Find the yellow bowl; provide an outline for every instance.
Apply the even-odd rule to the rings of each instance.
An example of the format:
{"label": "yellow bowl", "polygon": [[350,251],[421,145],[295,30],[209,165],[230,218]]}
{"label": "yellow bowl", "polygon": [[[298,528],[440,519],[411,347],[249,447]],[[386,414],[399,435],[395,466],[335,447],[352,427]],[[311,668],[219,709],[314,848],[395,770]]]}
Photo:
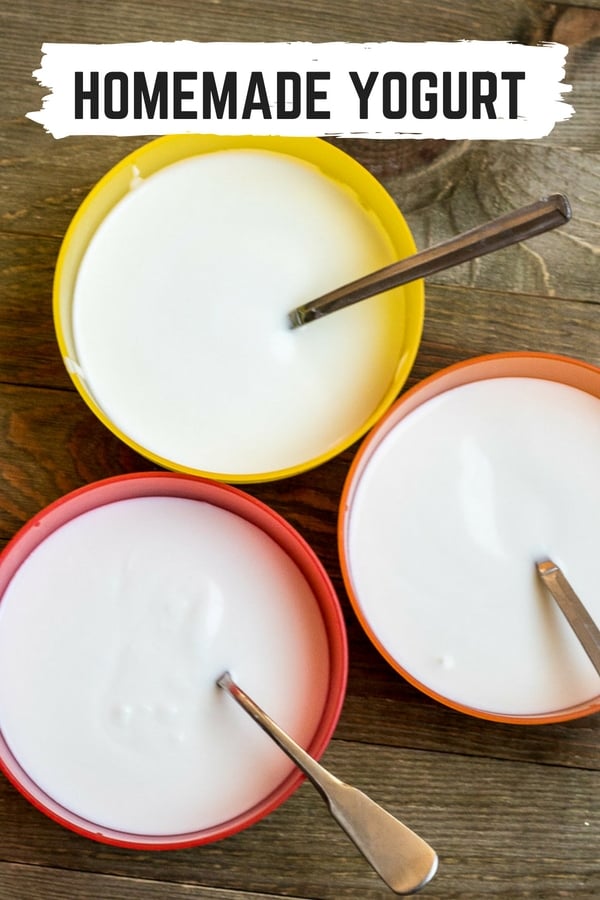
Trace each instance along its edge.
{"label": "yellow bowl", "polygon": [[[344,450],[368,431],[389,407],[404,384],[415,358],[421,336],[424,312],[423,282],[416,282],[363,302],[371,304],[369,315],[378,317],[379,351],[391,365],[377,388],[378,398],[351,428],[319,445],[320,434],[315,435],[315,450],[278,466],[240,465],[234,472],[225,464],[207,464],[201,459],[178,459],[176,453],[162,454],[131,435],[126,422],[116,423],[94,394],[78,354],[73,325],[73,302],[80,266],[99,227],[120,202],[130,194],[134,185],[173,164],[198,156],[228,150],[250,150],[269,151],[316,168],[325,181],[341,186],[360,206],[389,253],[387,263],[414,253],[415,245],[404,218],[393,200],[379,182],[350,156],[325,141],[313,138],[237,137],[198,135],[177,135],[154,140],[123,159],[98,182],[79,208],[66,233],[57,262],[53,293],[54,319],[60,351],[75,387],[91,409],[110,431],[135,450],[157,464],[168,469],[233,482],[258,482],[291,476],[319,465]],[[294,397],[290,397],[288,413],[293,419]],[[351,312],[347,310],[330,316],[329,321]],[[322,323],[314,323],[298,330],[323,327]],[[254,435],[240,429],[251,443]],[[265,252],[265,267],[269,264],[268,247]],[[356,358],[353,366],[360,366],[362,361]],[[288,216],[295,215],[291,205]]]}

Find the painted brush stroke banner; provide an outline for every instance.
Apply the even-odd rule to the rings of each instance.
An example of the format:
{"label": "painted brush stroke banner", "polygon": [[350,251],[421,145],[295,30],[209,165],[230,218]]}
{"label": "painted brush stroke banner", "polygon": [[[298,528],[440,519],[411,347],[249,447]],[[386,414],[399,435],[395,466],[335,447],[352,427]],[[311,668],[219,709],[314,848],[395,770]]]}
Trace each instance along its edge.
{"label": "painted brush stroke banner", "polygon": [[574,112],[561,96],[572,88],[562,83],[567,47],[553,43],[529,46],[508,42],[473,41],[406,43],[202,43],[181,41],[113,44],[43,44],[41,68],[32,74],[51,92],[43,98],[41,111],[26,114],[56,138],[77,135],[156,135],[191,132],[196,133],[387,138],[472,139],[536,139],[548,135],[556,123],[569,118]]}

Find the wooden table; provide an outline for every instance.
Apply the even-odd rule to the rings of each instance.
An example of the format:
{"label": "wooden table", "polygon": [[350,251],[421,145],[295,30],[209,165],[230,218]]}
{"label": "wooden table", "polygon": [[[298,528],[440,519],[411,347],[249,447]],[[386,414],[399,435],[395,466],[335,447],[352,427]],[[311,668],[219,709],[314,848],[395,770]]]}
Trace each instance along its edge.
{"label": "wooden table", "polygon": [[[3,544],[34,513],[65,492],[101,477],[153,467],[119,442],[92,416],[72,387],[57,351],[51,318],[51,282],[60,240],[75,210],[95,181],[114,163],[144,140],[109,138],[53,139],[23,115],[39,106],[41,91],[32,78],[43,41],[94,42],[152,40],[398,40],[511,39],[526,43],[555,39],[570,45],[567,74],[577,115],[543,140],[527,142],[446,142],[345,140],[338,142],[378,176],[405,211],[419,247],[557,189],[569,194],[575,215],[568,227],[431,279],[427,286],[427,314],[422,344],[409,385],[450,363],[483,353],[516,349],[560,352],[600,365],[600,112],[600,2],[575,0],[556,5],[538,0],[460,0],[414,3],[409,0],[208,1],[200,3],[127,0],[8,3],[0,11],[1,33],[0,425],[0,539]],[[493,724],[451,711],[414,690],[378,656],[356,622],[341,582],[335,543],[336,509],[354,448],[318,470],[287,481],[253,487],[250,491],[286,516],[312,544],[331,574],[346,615],[351,657],[348,691],[342,717],[324,760],[343,778],[360,786],[425,836],[440,853],[440,871],[424,895],[435,898],[600,896],[600,716],[540,728]],[[249,830],[216,845],[156,854],[111,848],[71,834],[36,811],[0,777],[0,899],[67,898],[213,898],[382,898],[390,895],[337,828],[309,785],[303,785],[283,807]]]}

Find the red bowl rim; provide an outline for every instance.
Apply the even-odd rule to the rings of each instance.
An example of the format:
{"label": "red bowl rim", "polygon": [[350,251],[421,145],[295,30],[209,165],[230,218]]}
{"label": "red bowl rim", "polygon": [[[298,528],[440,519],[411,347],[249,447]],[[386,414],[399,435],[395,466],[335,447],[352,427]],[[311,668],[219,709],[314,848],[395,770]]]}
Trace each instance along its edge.
{"label": "red bowl rim", "polygon": [[[33,549],[57,528],[86,511],[122,499],[143,496],[175,496],[206,501],[236,514],[257,526],[274,540],[296,564],[310,585],[323,617],[330,651],[330,684],[322,717],[308,749],[313,757],[319,758],[327,747],[337,724],[344,701],[348,668],[348,653],[345,623],[337,595],[326,571],[311,547],[290,523],[265,503],[235,487],[196,476],[159,471],[130,473],[111,477],[83,486],[55,500],[26,522],[8,543],[0,556],[0,601],[11,578]],[[247,828],[268,815],[285,801],[302,783],[304,776],[296,769],[265,798],[250,809],[226,822],[190,833],[171,835],[138,835],[99,826],[67,810],[42,791],[21,767],[6,743],[0,729],[0,769],[23,796],[48,817],[80,835],[108,844],[135,849],[155,850],[178,849],[217,841]]]}

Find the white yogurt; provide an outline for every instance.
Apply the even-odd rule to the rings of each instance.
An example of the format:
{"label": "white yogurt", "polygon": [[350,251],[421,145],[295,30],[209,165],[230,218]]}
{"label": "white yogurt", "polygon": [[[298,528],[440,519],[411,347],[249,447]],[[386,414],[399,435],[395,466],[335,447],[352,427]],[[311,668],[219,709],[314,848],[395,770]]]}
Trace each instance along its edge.
{"label": "white yogurt", "polygon": [[294,466],[325,453],[362,426],[388,391],[398,365],[401,348],[388,338],[391,332],[403,335],[404,311],[398,302],[386,294],[302,329],[290,330],[286,315],[299,304],[392,261],[396,254],[380,226],[350,190],[324,176],[315,166],[285,155],[261,150],[229,150],[196,156],[176,163],[141,181],[116,205],[95,233],[81,263],[73,293],[73,329],[78,367],[98,405],[119,430],[148,451],[180,466],[234,475],[271,472]]}
{"label": "white yogurt", "polygon": [[351,504],[346,540],[351,580],[370,629],[391,657],[413,677],[443,697],[460,704],[504,715],[531,715],[555,711],[597,697],[600,687],[598,676],[555,603],[538,580],[534,562],[549,558],[560,565],[596,621],[600,621],[600,581],[598,571],[598,511],[600,507],[600,400],[580,390],[549,381],[526,378],[497,378],[455,388],[430,400],[398,422],[375,450],[358,482]]}
{"label": "white yogurt", "polygon": [[85,513],[53,533],[26,559],[10,583],[0,605],[0,728],[15,757],[33,780],[62,806],[98,825],[147,836],[187,833],[222,823],[252,807],[280,784],[293,767],[282,752],[214,682],[227,667],[242,686],[303,745],[310,742],[322,714],[329,678],[328,644],[318,605],[307,582],[294,563],[270,537],[240,517],[206,503],[177,498],[147,497],[115,502]]}

